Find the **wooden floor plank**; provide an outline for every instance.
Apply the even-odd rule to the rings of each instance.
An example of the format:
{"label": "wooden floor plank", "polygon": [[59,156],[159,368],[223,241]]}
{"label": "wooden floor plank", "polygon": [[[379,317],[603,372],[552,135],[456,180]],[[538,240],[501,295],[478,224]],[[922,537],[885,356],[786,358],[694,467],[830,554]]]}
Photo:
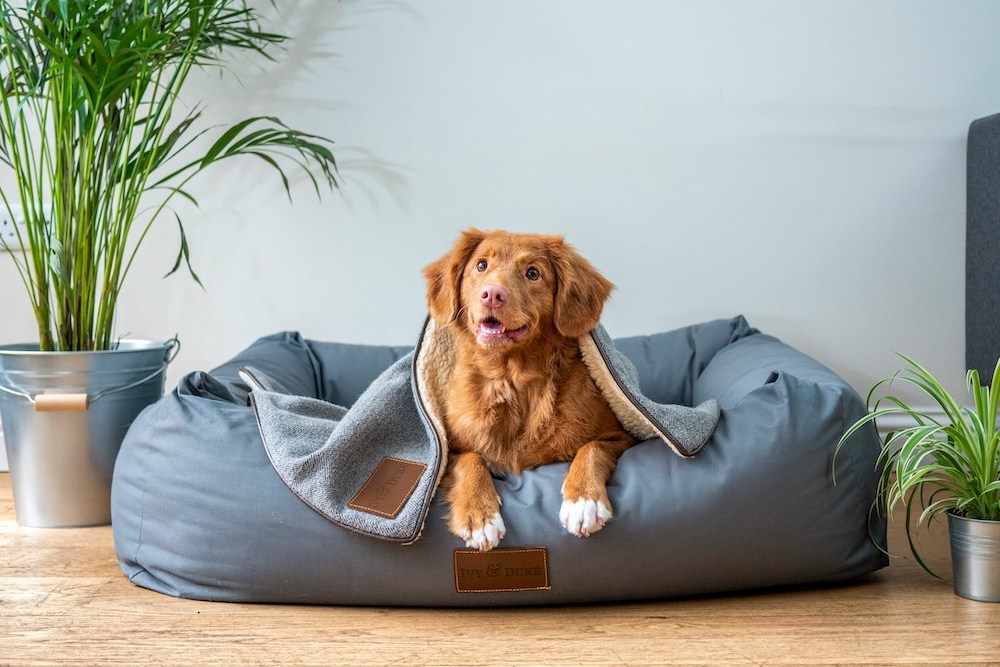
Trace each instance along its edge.
{"label": "wooden floor plank", "polygon": [[[0,473],[0,665],[354,665],[423,664],[448,665],[1000,665],[1000,604],[977,603],[954,596],[950,586],[928,577],[908,558],[896,558],[890,568],[846,585],[812,587],[635,604],[545,608],[448,610],[357,608],[230,604],[179,600],[133,586],[123,577],[115,561],[110,527],[46,531],[15,524],[8,475]],[[940,528],[923,541],[931,563],[947,571],[946,537]],[[898,525],[892,530],[890,545],[905,552]]]}

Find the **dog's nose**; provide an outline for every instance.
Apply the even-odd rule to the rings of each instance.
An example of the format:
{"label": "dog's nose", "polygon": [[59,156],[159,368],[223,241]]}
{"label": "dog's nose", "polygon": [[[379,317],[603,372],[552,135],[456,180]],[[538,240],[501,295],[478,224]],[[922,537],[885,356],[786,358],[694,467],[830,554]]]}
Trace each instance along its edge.
{"label": "dog's nose", "polygon": [[505,304],[509,298],[509,293],[503,287],[496,285],[485,285],[482,289],[480,297],[482,304],[491,309],[498,308]]}

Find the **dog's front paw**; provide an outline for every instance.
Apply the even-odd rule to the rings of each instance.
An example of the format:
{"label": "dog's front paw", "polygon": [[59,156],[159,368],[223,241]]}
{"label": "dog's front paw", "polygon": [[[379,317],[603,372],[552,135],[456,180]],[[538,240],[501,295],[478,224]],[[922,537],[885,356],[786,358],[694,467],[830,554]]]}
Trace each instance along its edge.
{"label": "dog's front paw", "polygon": [[481,551],[488,551],[497,546],[505,535],[505,525],[499,512],[496,512],[493,516],[480,521],[466,521],[459,525],[453,525],[452,529],[454,533],[465,541],[466,546]]}
{"label": "dog's front paw", "polygon": [[587,537],[603,528],[606,523],[612,518],[612,512],[610,506],[604,500],[582,497],[575,500],[564,499],[560,511],[560,519],[563,526],[568,532],[579,537]]}

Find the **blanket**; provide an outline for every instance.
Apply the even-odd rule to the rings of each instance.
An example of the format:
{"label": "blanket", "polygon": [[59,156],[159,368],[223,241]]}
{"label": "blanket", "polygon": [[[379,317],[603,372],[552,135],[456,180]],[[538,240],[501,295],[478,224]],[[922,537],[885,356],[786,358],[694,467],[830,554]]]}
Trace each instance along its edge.
{"label": "blanket", "polygon": [[[294,494],[325,518],[345,528],[374,537],[407,544],[417,541],[447,463],[448,447],[443,418],[442,399],[455,358],[456,343],[450,328],[427,318],[414,350],[384,371],[350,407],[338,406],[316,398],[292,395],[255,368],[243,368],[241,374],[251,389],[249,400],[268,456],[277,474]],[[615,346],[604,328],[600,325],[579,339],[582,357],[598,387],[626,430],[640,441],[659,438],[679,456],[693,457],[709,440],[719,420],[719,406],[713,399],[695,407],[657,403],[643,393],[635,367]]]}

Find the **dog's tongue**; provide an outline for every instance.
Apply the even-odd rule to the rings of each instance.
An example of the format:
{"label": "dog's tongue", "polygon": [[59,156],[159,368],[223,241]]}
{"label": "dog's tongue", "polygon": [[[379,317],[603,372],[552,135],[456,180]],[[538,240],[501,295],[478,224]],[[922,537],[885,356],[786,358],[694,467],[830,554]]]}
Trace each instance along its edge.
{"label": "dog's tongue", "polygon": [[476,328],[476,333],[480,343],[488,346],[519,341],[525,336],[528,329],[527,324],[515,329],[507,329],[497,318],[489,317],[480,322]]}
{"label": "dog's tongue", "polygon": [[479,328],[480,332],[485,334],[496,335],[504,333],[505,329],[501,322],[494,318],[487,318],[480,323]]}

